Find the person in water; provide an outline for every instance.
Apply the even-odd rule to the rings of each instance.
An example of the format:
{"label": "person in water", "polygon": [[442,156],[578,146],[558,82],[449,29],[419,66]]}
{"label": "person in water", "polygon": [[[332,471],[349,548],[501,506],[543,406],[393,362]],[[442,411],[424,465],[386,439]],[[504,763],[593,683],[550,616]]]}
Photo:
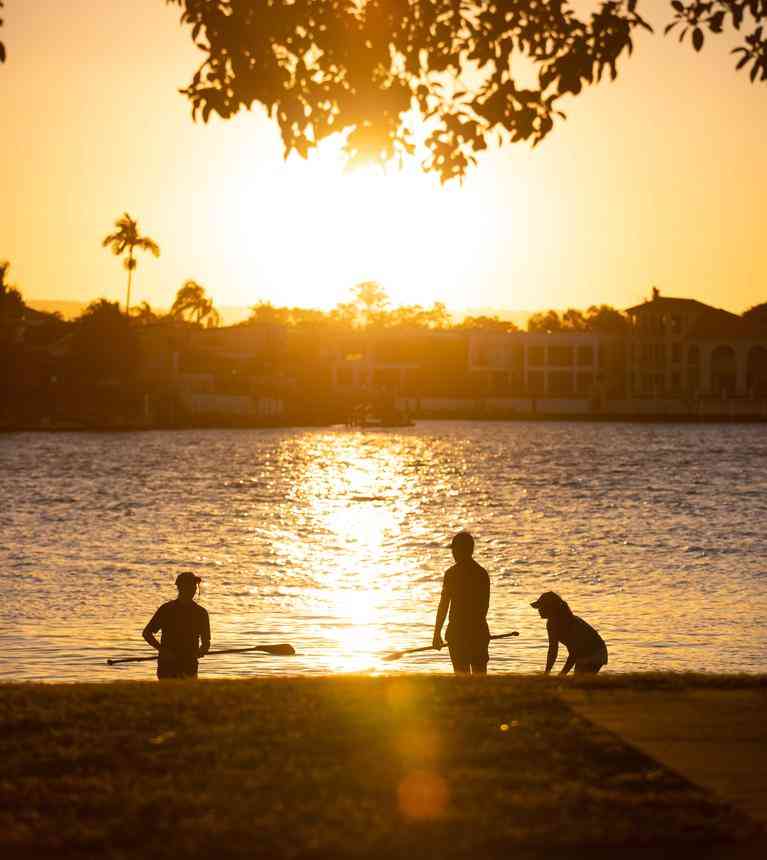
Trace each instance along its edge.
{"label": "person in water", "polygon": [[[194,600],[202,579],[190,572],[181,572],[176,579],[177,598],[162,605],[155,613],[143,631],[143,637],[148,644],[159,651],[157,674],[159,679],[183,678],[196,678],[198,673],[198,659],[209,651],[211,638],[208,612]],[[154,635],[161,631],[161,642]]]}
{"label": "person in water", "polygon": [[460,532],[453,537],[451,544],[452,553],[456,563],[444,575],[442,591],[436,617],[432,647],[440,649],[444,646],[441,631],[449,609],[449,620],[446,635],[450,656],[455,673],[487,674],[489,631],[486,619],[489,604],[490,584],[488,572],[473,559],[474,539],[468,532]]}
{"label": "person in water", "polygon": [[607,649],[604,641],[594,628],[572,612],[566,602],[554,592],[545,592],[535,601],[531,603],[532,607],[538,610],[541,617],[547,619],[547,628],[549,643],[545,672],[550,673],[557,659],[559,642],[568,648],[568,656],[560,674],[566,674],[574,667],[576,673],[597,673],[608,661]]}

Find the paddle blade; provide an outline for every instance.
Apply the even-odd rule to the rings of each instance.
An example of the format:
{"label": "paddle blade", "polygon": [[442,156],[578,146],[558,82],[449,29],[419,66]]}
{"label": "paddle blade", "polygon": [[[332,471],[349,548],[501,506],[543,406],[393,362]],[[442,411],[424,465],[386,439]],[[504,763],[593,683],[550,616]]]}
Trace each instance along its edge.
{"label": "paddle blade", "polygon": [[397,651],[399,652],[394,652],[386,655],[381,658],[384,661],[394,661],[399,659],[403,656],[405,652],[401,651]]}
{"label": "paddle blade", "polygon": [[280,644],[276,645],[261,646],[259,650],[273,655],[284,656],[291,656],[296,654],[295,650],[293,646],[289,644]]}

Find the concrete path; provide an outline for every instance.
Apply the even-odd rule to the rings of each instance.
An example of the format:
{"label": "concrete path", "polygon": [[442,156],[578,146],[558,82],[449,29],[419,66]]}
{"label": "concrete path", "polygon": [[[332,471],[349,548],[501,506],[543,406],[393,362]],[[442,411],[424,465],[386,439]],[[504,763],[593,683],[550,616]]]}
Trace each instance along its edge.
{"label": "concrete path", "polygon": [[706,689],[637,691],[604,688],[600,689],[572,689],[562,696],[579,714],[611,731],[691,781],[708,789],[762,823],[767,825],[767,689]]}

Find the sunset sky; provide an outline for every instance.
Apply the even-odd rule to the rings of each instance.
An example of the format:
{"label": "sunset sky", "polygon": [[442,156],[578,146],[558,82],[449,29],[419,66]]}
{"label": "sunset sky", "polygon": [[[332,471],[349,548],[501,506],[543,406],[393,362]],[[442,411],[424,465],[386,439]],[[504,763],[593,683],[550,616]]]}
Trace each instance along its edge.
{"label": "sunset sky", "polygon": [[194,123],[179,88],[187,84],[202,57],[179,24],[179,9],[158,0],[7,0],[2,34],[9,60],[0,69],[0,258],[12,261],[11,275],[27,299],[88,300],[101,296],[124,302],[125,272],[100,242],[126,209],[161,247],[162,257],[141,256],[132,299],[167,308],[185,278],[201,281],[218,305],[250,305],[258,300],[327,308],[345,299],[356,281],[379,280],[396,303],[446,302],[452,310],[483,306],[516,309],[576,306],[605,302],[624,308],[643,299],[655,283],[668,295],[689,296],[738,312],[767,298],[767,256],[763,237],[767,163],[767,85],[751,85],[745,73],[735,73],[726,40],[713,38],[700,55],[660,34],[669,17],[667,2],[640,0],[639,7],[655,26],[656,35],[643,34],[615,84],[605,83],[568,103],[568,118],[535,150],[519,144],[488,155],[463,184],[445,187],[416,171],[346,175],[331,149],[317,159],[284,161],[278,131],[260,109],[227,122]]}

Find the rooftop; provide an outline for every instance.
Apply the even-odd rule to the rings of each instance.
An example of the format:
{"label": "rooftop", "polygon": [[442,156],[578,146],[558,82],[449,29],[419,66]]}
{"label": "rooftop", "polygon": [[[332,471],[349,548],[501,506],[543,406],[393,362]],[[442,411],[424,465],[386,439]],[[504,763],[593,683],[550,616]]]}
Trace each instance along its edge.
{"label": "rooftop", "polygon": [[[626,313],[631,314],[650,309],[658,311],[669,311],[692,310],[703,311],[705,310],[716,311],[720,310],[694,299],[660,296],[660,295],[644,301],[638,305],[626,309]],[[723,313],[730,313],[726,311],[720,311]]]}

